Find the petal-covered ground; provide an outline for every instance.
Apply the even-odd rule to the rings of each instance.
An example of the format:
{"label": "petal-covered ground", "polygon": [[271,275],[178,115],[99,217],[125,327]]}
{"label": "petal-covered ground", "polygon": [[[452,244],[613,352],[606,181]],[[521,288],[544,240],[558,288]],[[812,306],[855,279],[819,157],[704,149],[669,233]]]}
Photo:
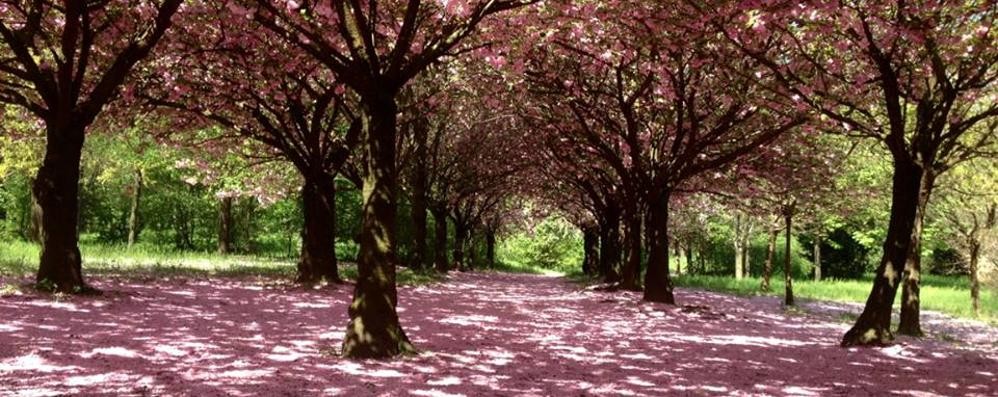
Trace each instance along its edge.
{"label": "petal-covered ground", "polygon": [[998,356],[992,344],[968,349],[937,340],[903,340],[893,347],[878,349],[844,349],[836,346],[847,325],[830,315],[783,311],[774,298],[747,299],[698,291],[678,290],[679,307],[642,303],[636,294],[586,290],[560,279],[541,276],[477,273],[452,275],[446,283],[400,290],[401,318],[411,338],[426,354],[395,361],[348,361],[336,357],[346,321],[349,286],[309,290],[250,280],[226,279],[177,279],[146,282],[107,279],[94,282],[108,293],[101,297],[54,298],[29,295],[0,297],[0,395],[126,394],[139,395],[411,395],[415,396],[732,394],[737,395],[998,395]]}

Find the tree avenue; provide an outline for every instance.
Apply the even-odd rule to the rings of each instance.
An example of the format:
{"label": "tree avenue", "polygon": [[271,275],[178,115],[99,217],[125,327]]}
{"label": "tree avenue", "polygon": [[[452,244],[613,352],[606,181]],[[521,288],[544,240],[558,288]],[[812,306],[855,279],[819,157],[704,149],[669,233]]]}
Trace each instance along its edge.
{"label": "tree avenue", "polygon": [[[988,308],[987,270],[998,256],[994,161],[998,156],[998,48],[993,24],[998,8],[994,1],[907,2],[903,1],[409,0],[0,0],[0,236],[10,230],[41,244],[35,282],[40,289],[63,293],[96,292],[85,280],[80,241],[115,242],[114,225],[127,224],[120,238],[131,251],[158,237],[187,252],[215,246],[220,254],[280,252],[294,261],[294,287],[308,291],[353,284],[345,333],[338,353],[349,359],[382,359],[418,353],[400,319],[399,277],[410,273],[446,282],[468,271],[554,266],[566,259],[601,291],[639,294],[649,307],[711,315],[700,306],[683,306],[683,288],[705,277],[732,277],[735,287],[752,283],[752,294],[781,289],[784,306],[800,304],[794,294],[810,299],[808,285],[872,275],[872,291],[840,346],[880,346],[892,342],[891,315],[897,291],[901,290],[899,333],[921,337],[922,272],[966,274],[975,316]],[[98,158],[105,147],[134,152],[128,160]],[[128,175],[117,196],[99,190],[118,175]],[[44,152],[31,152],[32,138],[44,143]]]}

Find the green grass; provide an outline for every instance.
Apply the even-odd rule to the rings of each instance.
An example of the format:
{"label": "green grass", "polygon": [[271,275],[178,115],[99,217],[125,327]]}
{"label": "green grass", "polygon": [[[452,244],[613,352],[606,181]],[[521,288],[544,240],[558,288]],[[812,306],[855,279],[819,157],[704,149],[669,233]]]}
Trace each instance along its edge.
{"label": "green grass", "polygon": [[[180,277],[249,277],[254,276],[290,279],[294,277],[296,266],[294,260],[270,258],[246,255],[222,255],[212,252],[191,252],[177,251],[151,246],[138,245],[130,249],[124,246],[84,244],[81,248],[84,273],[90,276],[115,276],[141,278]],[[40,247],[30,243],[13,241],[0,243],[0,277],[30,277],[36,273]],[[431,283],[441,280],[435,273],[414,272],[408,269],[401,269],[397,275],[398,283],[405,285],[418,285]],[[356,267],[351,263],[340,263],[341,278],[349,280],[357,278]]]}
{"label": "green grass", "polygon": [[[981,289],[981,316],[974,316],[971,306],[968,282],[965,277],[924,276],[920,295],[922,309],[942,312],[956,317],[977,319],[993,324],[998,324],[998,295],[986,288]],[[794,280],[794,296],[806,299],[862,303],[866,301],[872,286],[872,279],[868,277],[860,280],[826,280],[819,282],[808,280]],[[737,280],[731,277],[713,276],[697,276],[683,275],[674,278],[676,286],[698,288],[744,296],[770,295],[775,296],[782,296],[784,292],[784,284],[782,278],[771,280],[771,292],[765,293],[760,290],[761,278],[748,278]],[[894,305],[899,305],[900,295]]]}

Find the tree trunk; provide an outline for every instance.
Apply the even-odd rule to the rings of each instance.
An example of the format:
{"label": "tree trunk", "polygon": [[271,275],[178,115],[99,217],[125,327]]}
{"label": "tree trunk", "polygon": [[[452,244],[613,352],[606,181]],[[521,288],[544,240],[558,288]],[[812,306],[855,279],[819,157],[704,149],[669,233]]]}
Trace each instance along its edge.
{"label": "tree trunk", "polygon": [[26,222],[25,232],[25,236],[27,240],[38,244],[42,244],[42,209],[33,190],[36,178],[31,178],[29,184],[29,204],[27,209],[25,218]]}
{"label": "tree trunk", "polygon": [[455,235],[453,251],[453,257],[454,263],[453,267],[460,271],[466,271],[467,267],[465,255],[465,250],[468,238],[468,229],[459,221],[455,221]]}
{"label": "tree trunk", "polygon": [[970,288],[972,308],[975,316],[980,316],[980,289],[979,270],[980,242],[975,238],[971,237],[969,242],[969,266]]}
{"label": "tree trunk", "polygon": [[427,136],[427,126],[424,119],[420,119],[414,124],[415,154],[416,158],[412,190],[412,206],[413,238],[415,242],[413,249],[412,262],[409,266],[415,269],[422,269],[427,266],[428,261],[427,252],[427,194],[428,174],[427,165],[428,161]]}
{"label": "tree trunk", "polygon": [[233,219],[232,210],[233,198],[230,196],[226,196],[221,199],[219,211],[218,245],[218,254],[228,254],[232,252],[233,236]]}
{"label": "tree trunk", "polygon": [[814,273],[815,281],[821,281],[822,277],[821,268],[821,248],[822,238],[820,234],[816,234],[814,244]]}
{"label": "tree trunk", "polygon": [[590,276],[595,274],[598,272],[599,262],[599,235],[598,228],[591,226],[582,227],[584,250],[584,256],[582,266],[583,273]]}
{"label": "tree trunk", "polygon": [[682,275],[681,264],[683,256],[681,243],[677,240],[675,244],[676,269],[676,275],[678,276]]}
{"label": "tree trunk", "polygon": [[395,146],[396,142],[397,105],[391,93],[376,92],[364,98],[364,164],[362,225],[360,233],[360,247],[357,266],[358,274],[353,299],[348,311],[350,319],[342,347],[342,355],[349,358],[384,358],[415,352],[400,323],[397,311],[396,264],[395,256],[397,175]]}
{"label": "tree trunk", "polygon": [[762,291],[770,291],[771,287],[770,283],[775,256],[776,244],[779,230],[776,226],[771,226],[769,232],[767,250],[767,257],[765,262],[761,287]]}
{"label": "tree trunk", "polygon": [[141,169],[136,168],[134,172],[134,177],[128,224],[128,235],[127,246],[130,248],[136,243],[140,232],[139,227],[140,220],[139,217],[139,210],[144,182],[143,173]]}
{"label": "tree trunk", "polygon": [[735,278],[739,280],[744,278],[744,250],[742,234],[744,233],[744,220],[742,215],[740,212],[736,212],[734,217],[733,234],[734,256],[735,262],[734,266],[735,270]]}
{"label": "tree trunk", "polygon": [[693,251],[692,242],[687,242],[685,249],[687,270],[687,274],[692,274],[694,269],[693,262]]}
{"label": "tree trunk", "polygon": [[885,345],[893,340],[893,335],[890,329],[892,307],[902,276],[906,261],[913,247],[912,242],[918,210],[918,204],[920,193],[922,168],[902,155],[895,155],[892,182],[892,197],[890,221],[883,248],[883,255],[875,274],[873,286],[863,311],[852,328],[843,337],[842,346],[867,345]]}
{"label": "tree trunk", "polygon": [[300,258],[297,270],[297,283],[311,284],[325,279],[330,282],[341,282],[339,274],[335,248],[336,226],[336,189],[334,177],[321,173],[307,178],[302,189],[302,197],[304,221],[302,233],[302,244]]}
{"label": "tree trunk", "polygon": [[611,206],[606,211],[600,227],[599,260],[599,269],[605,283],[614,283],[620,280],[620,276],[616,269],[618,267],[621,257],[620,226],[620,212],[617,207]]}
{"label": "tree trunk", "polygon": [[432,211],[435,221],[435,236],[434,240],[435,266],[437,271],[441,273],[446,273],[450,268],[447,255],[447,213],[445,209],[441,208],[433,208]]}
{"label": "tree trunk", "polygon": [[751,258],[751,237],[753,226],[751,222],[751,219],[746,216],[746,224],[743,236],[742,249],[742,254],[743,258],[742,260],[744,268],[743,273],[744,277],[751,277],[751,270],[750,266]]}
{"label": "tree trunk", "polygon": [[638,279],[640,271],[641,258],[642,238],[641,230],[642,228],[642,220],[636,206],[626,214],[626,234],[624,238],[626,245],[626,260],[623,267],[621,277],[621,287],[626,290],[639,291]]}
{"label": "tree trunk", "polygon": [[84,283],[82,272],[82,261],[78,242],[80,160],[84,141],[84,126],[74,124],[68,120],[50,121],[48,123],[45,156],[36,176],[32,190],[40,212],[41,226],[39,235],[41,243],[40,261],[36,280],[40,288],[61,292],[77,293],[95,291]]}
{"label": "tree trunk", "polygon": [[666,190],[658,194],[651,200],[648,217],[648,223],[646,232],[649,236],[648,261],[645,277],[644,299],[645,301],[675,304],[673,292],[673,287],[669,272],[669,255],[670,249],[668,228],[670,191]]}
{"label": "tree trunk", "polygon": [[784,271],[785,283],[785,305],[791,306],[795,305],[792,286],[792,271],[791,248],[792,224],[792,220],[795,203],[792,201],[783,208],[783,215],[785,223]]}
{"label": "tree trunk", "polygon": [[920,325],[920,283],[921,261],[921,238],[924,222],[925,213],[934,183],[934,173],[930,170],[925,170],[922,175],[918,197],[918,204],[916,211],[914,227],[911,236],[912,249],[909,251],[905,266],[898,334],[920,337],[924,335]]}
{"label": "tree trunk", "polygon": [[490,268],[494,268],[496,265],[496,256],[495,252],[496,242],[496,234],[495,230],[490,229],[486,231],[486,256],[487,266]]}

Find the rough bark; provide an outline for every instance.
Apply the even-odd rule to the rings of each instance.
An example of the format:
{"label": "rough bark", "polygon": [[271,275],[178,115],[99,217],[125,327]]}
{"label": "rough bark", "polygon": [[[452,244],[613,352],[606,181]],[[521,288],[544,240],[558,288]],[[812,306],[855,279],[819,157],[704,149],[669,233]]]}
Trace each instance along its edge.
{"label": "rough bark", "polygon": [[336,224],[336,190],[335,181],[332,176],[320,174],[306,178],[302,191],[302,198],[304,218],[301,253],[297,269],[297,282],[307,284],[318,282],[324,280],[331,282],[341,282],[335,250]]}
{"label": "rough bark", "polygon": [[397,136],[397,106],[392,93],[377,89],[365,96],[363,121],[364,135],[364,163],[362,225],[359,237],[358,273],[353,299],[348,312],[350,319],[343,342],[342,355],[349,358],[386,358],[414,352],[414,348],[401,326],[397,312],[396,263],[395,259],[397,174],[395,148]]}
{"label": "rough bark", "polygon": [[915,227],[922,170],[919,166],[902,155],[895,155],[894,170],[892,181],[892,195],[890,220],[883,248],[883,256],[875,272],[874,284],[863,311],[854,325],[844,336],[841,344],[845,346],[866,345],[886,345],[894,339],[890,327],[892,306],[902,278],[902,274],[910,251],[914,248],[911,243]]}
{"label": "rough bark", "polygon": [[82,274],[82,264],[78,241],[80,160],[84,139],[84,127],[69,120],[53,120],[48,123],[46,149],[45,156],[36,176],[32,191],[40,213],[41,225],[39,234],[41,243],[40,262],[36,280],[40,288],[56,291],[73,293],[93,291],[84,281]]}
{"label": "rough bark", "polygon": [[925,170],[922,174],[918,196],[914,226],[911,236],[912,247],[905,262],[904,278],[902,286],[901,306],[898,333],[900,334],[919,337],[924,335],[920,325],[920,287],[921,265],[921,238],[924,222],[925,213],[935,181],[931,170]]}
{"label": "rough bark", "polygon": [[784,305],[791,306],[795,304],[794,300],[792,284],[793,279],[792,274],[791,248],[792,226],[792,220],[794,212],[795,203],[792,202],[784,206],[783,212],[785,232],[784,263],[785,291],[785,296]]}
{"label": "rough bark", "polygon": [[128,225],[128,232],[127,245],[130,249],[137,241],[140,230],[139,208],[144,185],[144,177],[141,169],[135,169],[130,206]]}
{"label": "rough bark", "polygon": [[441,208],[433,208],[432,212],[435,222],[435,229],[434,248],[435,258],[434,260],[436,271],[443,273],[448,272],[450,268],[448,260],[447,249],[447,213],[445,209]]}
{"label": "rough bark", "polygon": [[675,304],[672,281],[669,272],[669,253],[670,249],[668,230],[670,192],[666,191],[658,194],[654,199],[648,215],[648,223],[646,231],[649,237],[648,258],[643,298],[645,301]]}
{"label": "rough bark", "polygon": [[229,196],[221,198],[219,209],[218,244],[218,254],[230,254],[233,250],[233,229],[234,221],[232,212],[233,198]]}

